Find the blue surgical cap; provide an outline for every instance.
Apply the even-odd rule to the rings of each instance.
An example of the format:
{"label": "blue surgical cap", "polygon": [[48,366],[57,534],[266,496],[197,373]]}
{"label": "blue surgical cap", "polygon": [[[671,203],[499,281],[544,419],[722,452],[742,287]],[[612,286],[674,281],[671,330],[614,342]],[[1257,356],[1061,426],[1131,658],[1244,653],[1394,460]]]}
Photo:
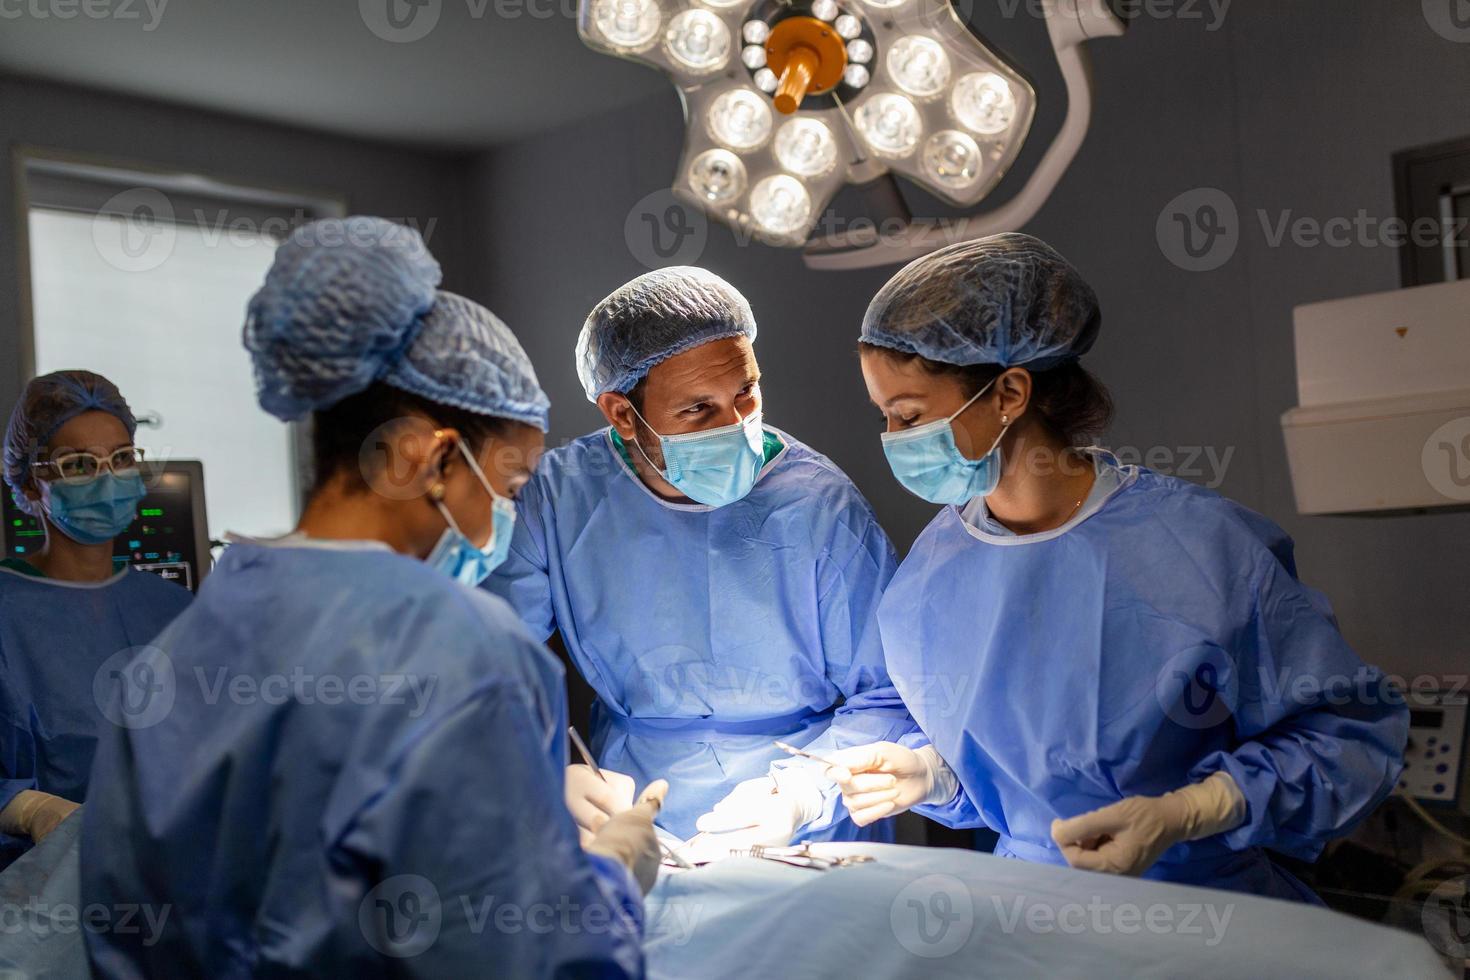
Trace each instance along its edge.
{"label": "blue surgical cap", "polygon": [[1092,348],[1100,326],[1101,315],[1095,292],[1063,257],[1044,242],[1024,234],[1008,233],[949,246],[911,262],[888,281],[869,304],[860,333],[863,342],[955,365],[993,364],[1005,367],[1022,366],[1039,372],[1077,358]]}
{"label": "blue surgical cap", "polygon": [[105,377],[86,370],[66,370],[37,377],[27,385],[9,420],[4,449],[5,480],[17,505],[27,513],[39,517],[38,508],[22,492],[31,468],[56,432],[71,419],[88,411],[103,411],[119,418],[131,439],[136,431],[136,419],[117,387]]}
{"label": "blue surgical cap", "polygon": [[576,354],[578,375],[589,401],[608,391],[626,393],[647,375],[650,369],[664,360],[711,341],[741,336],[754,340],[758,330],[748,301],[732,286],[714,273],[695,267],[680,266],[656,270],[632,280],[601,301],[588,316],[577,342]]}
{"label": "blue surgical cap", "polygon": [[269,413],[288,422],[328,407],[380,381],[429,400],[489,416],[522,421],[547,431],[550,403],[536,379],[531,363],[509,329],[487,310],[462,297],[437,290],[442,271],[417,231],[376,217],[317,220],[296,230],[279,248],[265,282],[249,302],[243,340],[253,359],[259,404]]}

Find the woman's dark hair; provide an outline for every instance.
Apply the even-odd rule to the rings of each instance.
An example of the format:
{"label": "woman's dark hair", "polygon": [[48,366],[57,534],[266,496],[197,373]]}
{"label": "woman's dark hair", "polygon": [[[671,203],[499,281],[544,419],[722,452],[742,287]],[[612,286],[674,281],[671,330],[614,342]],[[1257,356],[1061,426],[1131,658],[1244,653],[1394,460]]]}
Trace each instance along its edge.
{"label": "woman's dark hair", "polygon": [[[1070,445],[1084,445],[1104,431],[1112,419],[1114,408],[1113,400],[1105,386],[1075,359],[1048,370],[1032,371],[1032,394],[1029,408],[1037,413],[1043,423]],[[932,360],[919,355],[867,343],[861,343],[863,353],[877,353],[900,363],[916,362],[929,374],[954,378],[961,383],[967,397],[974,395],[1006,369],[993,364],[957,365]]]}
{"label": "woman's dark hair", "polygon": [[364,444],[374,431],[393,420],[416,414],[424,415],[439,427],[454,428],[463,436],[472,452],[479,452],[489,438],[505,435],[516,422],[476,413],[432,401],[380,382],[375,382],[365,389],[312,414],[312,449],[313,477],[311,495],[317,494],[337,474],[350,474],[352,485],[366,492],[368,488],[360,467]]}

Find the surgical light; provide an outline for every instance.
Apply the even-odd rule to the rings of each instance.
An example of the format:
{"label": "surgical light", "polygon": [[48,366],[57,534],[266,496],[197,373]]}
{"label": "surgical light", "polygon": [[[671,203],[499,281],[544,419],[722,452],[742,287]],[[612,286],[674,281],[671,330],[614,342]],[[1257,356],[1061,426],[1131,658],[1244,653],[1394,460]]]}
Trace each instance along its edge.
{"label": "surgical light", "polygon": [[[1121,34],[1123,26],[1104,0],[1057,0],[1042,7],[1067,90],[1068,116],[1026,184],[1003,206],[944,227],[910,221],[893,177],[902,176],[959,208],[984,201],[1015,162],[1032,126],[1038,95],[1024,75],[961,22],[950,0],[579,0],[578,33],[590,47],[664,70],[680,90],[686,114],[685,142],[673,191],[687,203],[770,244],[806,248],[806,263],[813,268],[855,268],[909,260],[944,244],[1020,227],[1038,210],[1074,157],[1090,122],[1091,88],[1083,46],[1090,39]],[[811,240],[820,217],[844,184],[859,185],[868,201],[877,200],[904,225],[896,235],[887,217],[882,238],[850,230]]]}
{"label": "surgical light", "polygon": [[671,20],[665,39],[669,54],[678,64],[694,73],[708,73],[723,67],[728,60],[730,45],[730,32],[724,22],[709,10],[691,9],[680,13]]}

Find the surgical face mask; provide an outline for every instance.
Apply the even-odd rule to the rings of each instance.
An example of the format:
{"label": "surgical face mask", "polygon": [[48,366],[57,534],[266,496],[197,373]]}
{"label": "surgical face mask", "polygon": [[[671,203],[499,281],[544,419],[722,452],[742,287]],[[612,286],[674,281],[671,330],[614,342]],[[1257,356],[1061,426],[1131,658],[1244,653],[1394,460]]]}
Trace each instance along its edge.
{"label": "surgical face mask", "polygon": [[989,450],[978,461],[965,458],[956,445],[952,423],[994,384],[994,378],[951,416],[907,430],[882,434],[883,449],[895,476],[906,489],[931,503],[961,505],[978,496],[988,496],[997,488],[1003,469],[1003,460],[1000,443],[1010,425],[1005,425]]}
{"label": "surgical face mask", "polygon": [[477,586],[505,561],[508,554],[516,518],[514,501],[496,493],[476,461],[460,440],[457,444],[473,472],[492,499],[492,531],[489,543],[483,548],[476,547],[461,530],[441,500],[434,502],[448,525],[425,560],[427,564],[462,584],[472,587]]}
{"label": "surgical face mask", "polygon": [[[757,411],[734,424],[697,432],[667,436],[658,434],[665,467],[661,470],[655,466],[635,439],[634,443],[650,466],[681,493],[699,503],[714,507],[720,507],[743,498],[751,491],[764,465],[764,438],[761,412]],[[648,426],[635,406],[634,413]]]}
{"label": "surgical face mask", "polygon": [[51,524],[68,537],[81,544],[94,545],[110,541],[125,530],[136,517],[138,504],[147,492],[140,473],[135,469],[116,473],[108,470],[85,482],[42,481],[42,506]]}

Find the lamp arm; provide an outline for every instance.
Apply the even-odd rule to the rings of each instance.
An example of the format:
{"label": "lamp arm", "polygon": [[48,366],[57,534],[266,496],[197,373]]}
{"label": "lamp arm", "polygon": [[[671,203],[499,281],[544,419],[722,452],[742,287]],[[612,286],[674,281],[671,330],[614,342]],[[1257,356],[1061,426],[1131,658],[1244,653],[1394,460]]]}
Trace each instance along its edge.
{"label": "lamp arm", "polygon": [[1106,0],[1046,0],[1047,29],[1065,84],[1068,106],[1062,126],[1023,188],[1001,207],[952,222],[930,219],[912,221],[903,234],[879,237],[868,247],[843,251],[805,252],[806,267],[819,270],[853,270],[907,262],[946,246],[1021,228],[1036,215],[1071,164],[1087,135],[1095,102],[1091,59],[1083,45],[1093,38],[1122,35],[1126,26],[1110,9]]}

